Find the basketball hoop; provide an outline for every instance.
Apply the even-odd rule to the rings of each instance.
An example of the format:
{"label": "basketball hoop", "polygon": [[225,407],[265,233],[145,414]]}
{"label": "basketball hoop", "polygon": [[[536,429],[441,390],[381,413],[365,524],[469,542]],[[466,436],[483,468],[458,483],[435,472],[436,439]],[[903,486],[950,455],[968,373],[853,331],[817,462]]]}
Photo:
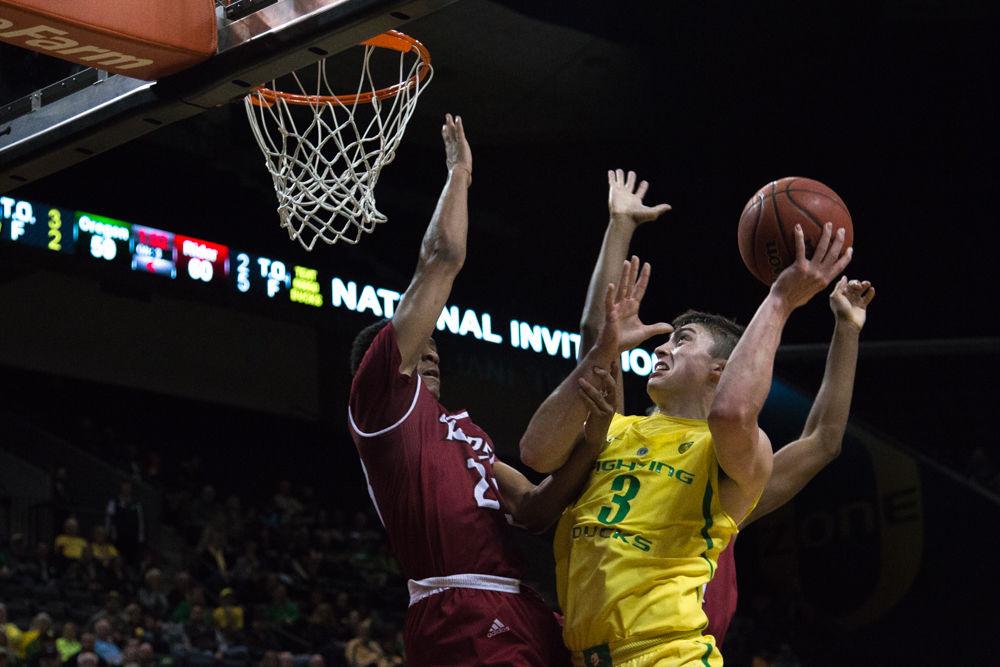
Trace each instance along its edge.
{"label": "basketball hoop", "polygon": [[[392,161],[420,95],[432,77],[431,56],[422,43],[400,32],[391,30],[363,42],[364,54],[361,76],[354,94],[335,95],[327,79],[326,58],[317,62],[314,92],[308,92],[298,73],[291,73],[299,91],[294,93],[277,91],[274,80],[269,87],[258,87],[245,97],[245,105],[254,135],[264,155],[278,199],[277,209],[282,227],[308,251],[320,240],[330,245],[340,240],[353,244],[388,218],[376,209],[374,189],[382,168]],[[371,71],[372,55],[377,48],[399,52],[399,83],[378,89]],[[299,112],[298,122],[292,112],[293,107],[310,113]]]}

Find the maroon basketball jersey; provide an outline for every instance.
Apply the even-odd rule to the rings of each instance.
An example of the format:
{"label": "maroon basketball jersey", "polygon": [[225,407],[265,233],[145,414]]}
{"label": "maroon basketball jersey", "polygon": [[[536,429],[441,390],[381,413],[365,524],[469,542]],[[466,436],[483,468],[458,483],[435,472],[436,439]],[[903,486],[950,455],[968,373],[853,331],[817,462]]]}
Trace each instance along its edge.
{"label": "maroon basketball jersey", "polygon": [[405,576],[414,579],[470,573],[522,578],[524,567],[512,539],[508,515],[493,474],[494,448],[489,436],[474,423],[466,411],[449,412],[436,400],[415,372],[411,377],[400,373],[401,358],[392,322],[380,331],[368,349],[354,377],[349,402],[349,425],[361,460],[371,497]]}
{"label": "maroon basketball jersey", "polygon": [[720,553],[714,578],[707,584],[703,601],[703,607],[708,619],[708,626],[707,633],[714,637],[718,646],[722,645],[727,631],[736,609],[738,598],[738,592],[734,551],[736,536],[735,534],[727,547]]}

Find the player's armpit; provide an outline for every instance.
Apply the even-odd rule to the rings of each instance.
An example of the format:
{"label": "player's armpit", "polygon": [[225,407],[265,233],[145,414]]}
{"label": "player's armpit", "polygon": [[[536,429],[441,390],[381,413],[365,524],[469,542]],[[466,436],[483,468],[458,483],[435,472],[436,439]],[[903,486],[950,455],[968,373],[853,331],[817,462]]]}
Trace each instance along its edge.
{"label": "player's armpit", "polygon": [[773,462],[773,454],[770,441],[765,433],[755,425],[756,437],[744,442],[733,442],[731,434],[712,430],[712,434],[720,467],[725,474],[725,480],[720,476],[720,501],[724,510],[738,523],[742,523],[761,497],[767,485],[772,472]]}

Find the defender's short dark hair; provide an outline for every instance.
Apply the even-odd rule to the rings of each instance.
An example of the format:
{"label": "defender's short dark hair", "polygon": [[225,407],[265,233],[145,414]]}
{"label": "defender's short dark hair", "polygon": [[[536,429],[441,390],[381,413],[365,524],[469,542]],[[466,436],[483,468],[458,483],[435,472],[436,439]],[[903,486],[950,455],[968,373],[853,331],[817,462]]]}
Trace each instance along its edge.
{"label": "defender's short dark hair", "polygon": [[672,323],[675,330],[689,324],[700,324],[711,334],[714,344],[710,352],[714,357],[728,359],[745,329],[734,321],[723,316],[689,309],[674,319]]}
{"label": "defender's short dark hair", "polygon": [[366,352],[377,335],[391,320],[385,317],[366,327],[359,332],[352,343],[349,360],[351,375],[355,374]]}

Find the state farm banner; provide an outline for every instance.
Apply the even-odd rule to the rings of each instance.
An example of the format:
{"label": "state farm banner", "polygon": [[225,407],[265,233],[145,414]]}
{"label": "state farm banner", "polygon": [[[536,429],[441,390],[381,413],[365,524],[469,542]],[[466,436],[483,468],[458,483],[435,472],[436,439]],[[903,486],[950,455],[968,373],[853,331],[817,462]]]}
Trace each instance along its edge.
{"label": "state farm banner", "polygon": [[217,43],[214,0],[171,0],[167,2],[138,2],[128,0],[0,0],[0,41],[87,66],[146,80],[155,80],[190,67],[215,54]]}

